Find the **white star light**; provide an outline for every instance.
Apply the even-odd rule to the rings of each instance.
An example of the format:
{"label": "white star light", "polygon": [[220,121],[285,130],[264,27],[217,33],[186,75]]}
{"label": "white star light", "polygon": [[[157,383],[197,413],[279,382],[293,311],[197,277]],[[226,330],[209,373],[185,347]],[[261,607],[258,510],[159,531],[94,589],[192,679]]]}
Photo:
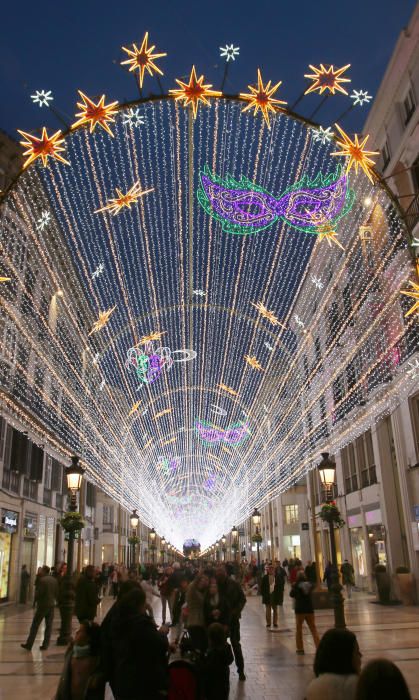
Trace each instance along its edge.
{"label": "white star light", "polygon": [[414,237],[411,244],[410,243],[411,247],[415,248],[419,247],[419,239],[418,237]]}
{"label": "white star light", "polygon": [[321,290],[324,286],[324,285],[321,280],[321,279],[313,275],[311,277],[312,284],[313,283],[316,288]]}
{"label": "white star light", "polygon": [[40,91],[36,91],[34,95],[31,95],[31,99],[35,104],[39,104],[40,107],[45,106],[49,106],[49,102],[54,100],[51,91],[46,91],[42,90]]}
{"label": "white star light", "polygon": [[352,99],[355,107],[357,104],[361,106],[365,103],[367,104],[372,100],[372,96],[367,94],[369,93],[365,90],[353,90],[352,94],[350,95],[350,99]]}
{"label": "white star light", "polygon": [[235,61],[235,57],[239,55],[240,47],[236,47],[235,48],[233,44],[229,45],[224,46],[226,47],[220,47],[220,56],[226,58],[227,63],[231,60]]}
{"label": "white star light", "polygon": [[104,264],[102,263],[100,263],[96,268],[92,274],[91,277],[93,279],[98,278],[100,274],[102,274],[104,270]]}
{"label": "white star light", "polygon": [[274,350],[273,346],[271,346],[268,342],[264,342],[265,347],[270,351],[273,351]]}
{"label": "white star light", "polygon": [[133,127],[137,127],[141,126],[145,124],[145,118],[140,113],[140,108],[133,109],[135,108],[130,108],[127,112],[123,114],[122,121],[123,125],[128,125]]}
{"label": "white star light", "polygon": [[415,379],[419,377],[419,359],[415,359],[415,361],[413,362],[408,362],[410,369],[407,370],[407,374],[410,375],[411,379]]}
{"label": "white star light", "polygon": [[51,217],[51,214],[47,211],[43,211],[41,214],[40,218],[37,220],[36,229],[41,231],[47,226],[50,221]]}
{"label": "white star light", "polygon": [[295,323],[299,326],[303,328],[305,327],[305,325],[304,323],[296,313],[294,316]]}
{"label": "white star light", "polygon": [[330,126],[325,129],[321,126],[312,130],[313,139],[317,142],[318,141],[323,145],[331,141],[334,135],[334,133]]}
{"label": "white star light", "polygon": [[100,357],[100,353],[96,353],[92,362],[94,364],[92,365],[97,365],[99,361]]}
{"label": "white star light", "polygon": [[193,294],[198,296],[202,296],[202,297],[206,296],[206,292],[205,291],[201,289],[196,289],[198,290],[193,290]]}
{"label": "white star light", "polygon": [[106,383],[105,380],[102,380],[102,381],[99,387],[99,391],[102,391],[104,388]]}

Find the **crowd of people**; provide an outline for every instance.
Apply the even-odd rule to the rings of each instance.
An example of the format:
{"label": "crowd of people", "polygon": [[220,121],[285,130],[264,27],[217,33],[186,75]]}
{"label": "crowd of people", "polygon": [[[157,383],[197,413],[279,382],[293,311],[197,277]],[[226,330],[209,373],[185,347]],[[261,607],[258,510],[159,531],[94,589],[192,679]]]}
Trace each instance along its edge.
{"label": "crowd of people", "polygon": [[[248,596],[259,590],[266,614],[266,627],[279,626],[278,607],[283,605],[285,592],[288,587],[296,618],[296,654],[304,654],[302,627],[305,621],[311,633],[316,649],[313,679],[307,689],[304,700],[383,700],[387,698],[409,700],[409,691],[400,670],[389,661],[379,659],[371,662],[361,671],[361,654],[355,634],[348,630],[330,629],[320,638],[315,622],[312,594],[316,581],[316,569],[311,561],[304,567],[299,560],[265,562],[259,569],[254,563],[209,563],[196,565],[190,561],[157,567],[152,565],[129,569],[123,566],[103,564],[101,570],[89,565],[74,580],[74,612],[80,625],[66,652],[64,666],[55,700],[103,700],[107,682],[116,700],[147,700],[187,698],[202,700],[228,700],[230,685],[230,666],[235,663],[239,680],[246,681],[243,653],[240,641],[240,619]],[[61,610],[63,583],[67,568],[64,563],[52,572],[46,565],[38,573],[35,585],[35,612],[27,640],[22,646],[26,651],[32,648],[41,622],[45,619],[45,631],[41,650],[47,649],[50,642],[55,605]],[[98,603],[105,594],[115,599],[100,626],[95,621]],[[154,615],[154,598],[160,598],[162,625],[157,625]]]}

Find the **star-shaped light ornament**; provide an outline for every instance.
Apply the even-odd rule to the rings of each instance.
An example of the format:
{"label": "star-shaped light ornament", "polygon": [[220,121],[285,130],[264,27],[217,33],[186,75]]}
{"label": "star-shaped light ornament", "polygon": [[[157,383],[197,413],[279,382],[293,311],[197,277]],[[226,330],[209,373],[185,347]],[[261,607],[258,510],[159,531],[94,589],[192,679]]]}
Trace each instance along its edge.
{"label": "star-shaped light ornament", "polygon": [[365,136],[360,143],[358,134],[355,134],[353,142],[350,138],[336,123],[335,126],[343,139],[336,138],[336,143],[342,150],[331,153],[331,155],[348,157],[346,172],[347,174],[354,167],[356,175],[360,167],[367,176],[371,182],[374,182],[372,168],[375,164],[375,161],[368,157],[372,155],[379,155],[379,151],[368,151],[363,149],[370,135]]}
{"label": "star-shaped light ornament", "polygon": [[145,124],[145,120],[144,116],[140,114],[140,108],[133,109],[135,108],[129,108],[122,116],[122,122],[124,126],[139,127]]}
{"label": "star-shaped light ornament", "polygon": [[47,211],[43,211],[41,214],[40,218],[38,219],[36,224],[36,228],[38,231],[42,231],[49,223],[51,218],[51,214]]}
{"label": "star-shaped light ornament", "polygon": [[[414,300],[414,304],[404,315],[406,318],[416,313],[419,317],[419,283],[409,280],[409,284],[412,289],[406,290],[400,290],[402,294]],[[418,279],[419,277],[419,265],[418,267]]]}
{"label": "star-shaped light ornament", "polygon": [[270,120],[269,113],[275,113],[278,109],[277,105],[286,105],[287,102],[273,98],[273,94],[278,90],[283,81],[280,81],[271,87],[271,81],[268,81],[264,86],[260,69],[258,69],[258,83],[256,88],[250,85],[247,85],[251,93],[240,93],[241,98],[248,101],[249,103],[242,111],[244,112],[250,109],[254,108],[254,114],[256,115],[259,109],[261,111],[268,128],[270,128]]}
{"label": "star-shaped light ornament", "polygon": [[363,106],[364,103],[367,104],[372,100],[372,96],[368,94],[369,93],[365,90],[353,90],[352,94],[350,95],[350,99],[353,100],[353,105],[355,106],[356,105]]}
{"label": "star-shaped light ornament", "polygon": [[140,340],[137,345],[143,345],[156,341],[160,341],[163,335],[164,335],[168,332],[165,331],[161,332],[159,331],[154,331],[147,335],[144,335]]}
{"label": "star-shaped light ornament", "polygon": [[102,95],[97,103],[86,96],[83,92],[79,90],[79,94],[83,102],[78,102],[77,106],[81,111],[74,116],[80,118],[70,127],[74,129],[85,124],[89,126],[90,133],[94,132],[96,126],[100,126],[113,137],[114,135],[108,123],[115,123],[114,116],[117,112],[118,101],[105,105],[105,95]]}
{"label": "star-shaped light ornament", "polygon": [[204,290],[200,289],[193,290],[193,295],[199,296],[203,297],[206,296],[206,292]]}
{"label": "star-shaped light ornament", "polygon": [[227,43],[225,47],[220,47],[220,57],[225,58],[226,62],[233,61],[235,60],[238,55],[239,55],[240,47],[236,47],[235,48],[233,44],[229,45]]}
{"label": "star-shaped light ornament", "polygon": [[99,317],[94,323],[91,330],[88,335],[90,336],[94,333],[98,332],[107,325],[109,321],[111,316],[116,308],[115,306],[105,311],[99,313]]}
{"label": "star-shaped light ornament", "polygon": [[299,326],[299,327],[304,328],[305,326],[304,322],[301,319],[296,313],[294,316],[295,323]]}
{"label": "star-shaped light ornament", "polygon": [[311,275],[311,280],[313,284],[317,289],[321,290],[324,286],[324,284],[319,277],[314,276],[316,275]]}
{"label": "star-shaped light ornament", "polygon": [[154,188],[150,188],[146,190],[141,190],[141,186],[139,182],[137,182],[124,194],[118,187],[116,190],[117,197],[111,198],[105,206],[95,211],[94,213],[98,213],[108,211],[114,216],[120,212],[124,207],[131,208],[131,205],[136,202],[140,198],[148,193],[154,191]]}
{"label": "star-shaped light ornament", "polygon": [[238,396],[238,392],[223,383],[219,383],[217,386],[219,388],[233,396]]}
{"label": "star-shaped light ornament", "polygon": [[40,91],[36,90],[35,94],[31,95],[31,98],[34,103],[39,105],[39,107],[47,106],[48,108],[50,102],[54,99],[51,91],[40,90]]}
{"label": "star-shaped light ornament", "polygon": [[135,413],[137,411],[141,404],[141,401],[137,401],[132,407],[128,414],[128,418],[129,417]]}
{"label": "star-shaped light ornament", "polygon": [[264,344],[267,349],[271,352],[274,350],[274,347],[267,342],[265,340]]}
{"label": "star-shaped light ornament", "polygon": [[105,387],[106,381],[103,379],[101,382],[100,386],[99,387],[99,391],[103,391],[104,387]]}
{"label": "star-shaped light ornament", "polygon": [[318,68],[310,64],[309,67],[313,72],[312,74],[305,74],[304,77],[312,80],[312,84],[307,89],[304,94],[307,94],[313,92],[319,92],[320,95],[327,90],[331,94],[338,92],[348,95],[348,92],[342,87],[342,83],[347,83],[352,81],[346,77],[341,77],[346,70],[350,67],[350,64],[345,65],[344,67],[335,69],[333,65],[327,67],[323,64]]}
{"label": "star-shaped light ornament", "polygon": [[407,369],[407,374],[412,378],[410,379],[415,379],[419,378],[419,359],[416,358],[413,362],[408,362],[409,369]]}
{"label": "star-shaped light ornament", "polygon": [[414,248],[419,248],[419,239],[418,237],[414,237],[411,242],[410,246]]}
{"label": "star-shaped light ornament", "polygon": [[332,247],[332,243],[339,247],[344,251],[345,249],[341,242],[338,240],[336,231],[326,225],[324,226],[318,227],[317,232],[318,230],[318,241],[326,240],[329,246]]}
{"label": "star-shaped light ornament", "polygon": [[247,363],[254,369],[260,371],[264,371],[263,368],[255,356],[253,356],[245,355],[244,358]]}
{"label": "star-shaped light ornament", "polygon": [[201,102],[206,105],[210,105],[208,98],[211,97],[222,97],[222,92],[211,90],[212,84],[203,84],[204,78],[203,74],[198,78],[197,78],[195,66],[193,65],[189,79],[189,83],[186,83],[177,78],[176,81],[180,87],[180,89],[173,89],[168,92],[178,101],[182,101],[185,107],[191,104],[194,118],[196,118],[199,104]]}
{"label": "star-shaped light ornament", "polygon": [[121,48],[129,57],[128,59],[121,62],[121,65],[129,65],[129,71],[132,72],[138,69],[138,76],[140,87],[142,88],[146,70],[151,77],[155,72],[162,76],[163,74],[162,70],[156,65],[155,61],[160,58],[168,56],[166,53],[159,53],[153,54],[156,45],[148,46],[148,32],[146,32],[141,45],[139,49],[136,44],[133,44],[131,49],[124,47]]}
{"label": "star-shaped light ornament", "polygon": [[92,279],[96,279],[103,273],[104,269],[105,268],[104,263],[101,262],[95,269],[91,276]]}
{"label": "star-shaped light ornament", "polygon": [[10,277],[2,276],[0,274],[0,283],[4,283],[12,281]]}
{"label": "star-shaped light ornament", "polygon": [[329,125],[325,130],[321,125],[317,128],[312,128],[312,134],[314,141],[319,142],[324,145],[332,140],[334,133]]}
{"label": "star-shaped light ornament", "polygon": [[281,326],[285,331],[286,326],[279,321],[277,317],[273,313],[273,312],[268,310],[265,305],[261,302],[255,303],[251,302],[251,305],[257,309],[261,316],[268,320],[272,325]]}
{"label": "star-shaped light ornament", "polygon": [[70,165],[70,163],[60,155],[65,149],[62,145],[65,142],[61,131],[57,131],[53,135],[49,136],[45,127],[43,127],[42,134],[40,138],[36,136],[20,130],[17,131],[23,136],[25,140],[19,143],[28,149],[22,154],[27,157],[23,165],[24,169],[28,167],[31,163],[40,158],[44,167],[48,166],[48,157],[57,160],[65,164]]}

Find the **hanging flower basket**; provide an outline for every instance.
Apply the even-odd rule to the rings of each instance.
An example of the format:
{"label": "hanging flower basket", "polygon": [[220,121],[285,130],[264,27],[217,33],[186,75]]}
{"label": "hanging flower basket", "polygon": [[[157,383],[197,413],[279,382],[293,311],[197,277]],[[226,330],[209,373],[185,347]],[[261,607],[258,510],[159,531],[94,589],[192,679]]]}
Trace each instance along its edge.
{"label": "hanging flower basket", "polygon": [[239,549],[239,544],[237,543],[233,543],[231,548],[232,548],[233,551],[237,552]]}
{"label": "hanging flower basket", "polygon": [[259,532],[258,534],[254,534],[251,539],[252,542],[255,543],[261,543],[262,541],[262,536]]}
{"label": "hanging flower basket", "polygon": [[81,513],[77,512],[70,512],[72,511],[64,513],[66,514],[61,518],[60,523],[63,528],[66,532],[72,532],[79,531],[84,528],[86,524],[82,517]]}
{"label": "hanging flower basket", "polygon": [[131,545],[137,545],[140,541],[138,536],[131,536],[129,537],[128,538],[128,544]]}
{"label": "hanging flower basket", "polygon": [[321,509],[319,515],[320,519],[328,523],[332,522],[336,528],[340,528],[345,525],[345,521],[341,517],[340,512],[337,506],[335,501],[330,502],[322,504]]}

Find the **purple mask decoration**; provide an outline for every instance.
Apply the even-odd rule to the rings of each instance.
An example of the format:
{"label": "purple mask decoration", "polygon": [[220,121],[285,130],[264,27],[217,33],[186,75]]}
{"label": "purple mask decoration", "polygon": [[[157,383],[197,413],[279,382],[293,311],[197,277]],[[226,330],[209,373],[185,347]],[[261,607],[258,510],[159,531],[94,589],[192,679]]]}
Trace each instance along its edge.
{"label": "purple mask decoration", "polygon": [[211,445],[221,442],[231,446],[237,446],[243,443],[250,435],[250,430],[248,424],[237,423],[224,430],[219,428],[214,427],[210,424],[203,421],[195,421],[195,429],[199,437],[204,444]]}
{"label": "purple mask decoration", "polygon": [[198,201],[207,213],[221,223],[224,231],[234,234],[247,235],[271,227],[277,220],[282,220],[290,226],[304,232],[317,233],[320,226],[334,226],[338,220],[347,214],[353,205],[354,193],[349,189],[347,177],[339,167],[335,173],[325,176],[318,174],[312,181],[305,176],[277,198],[270,193],[243,177],[238,182],[228,175],[224,180],[205,167],[204,172],[200,175],[201,185],[197,193]]}

